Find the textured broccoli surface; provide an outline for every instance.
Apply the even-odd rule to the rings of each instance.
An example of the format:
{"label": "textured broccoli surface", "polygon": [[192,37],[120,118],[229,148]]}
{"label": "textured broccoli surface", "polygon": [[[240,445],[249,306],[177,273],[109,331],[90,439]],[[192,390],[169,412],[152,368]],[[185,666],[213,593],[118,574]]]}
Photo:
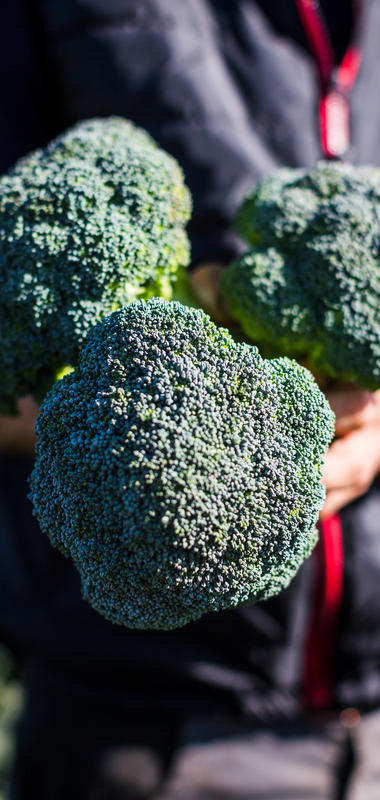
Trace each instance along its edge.
{"label": "textured broccoli surface", "polygon": [[232,314],[241,324],[249,338],[256,342],[268,343],[274,355],[288,355],[303,360],[320,373],[349,380],[374,390],[380,386],[380,169],[322,162],[313,170],[282,169],[262,181],[244,202],[237,220],[237,230],[253,248],[226,269],[220,285]]}
{"label": "textured broccoli surface", "polygon": [[92,326],[104,316],[138,297],[163,296],[169,298],[177,273],[189,261],[189,247],[184,227],[190,215],[190,197],[177,162],[158,147],[146,133],[120,117],[82,122],[53,141],[44,150],[39,150],[20,160],[10,172],[0,179],[0,413],[13,413],[16,398],[30,392],[40,398],[63,366],[76,364],[79,349]]}
{"label": "textured broccoli surface", "polygon": [[207,613],[268,597],[287,585],[316,542],[315,522],[325,494],[320,481],[321,459],[333,435],[333,414],[309,371],[287,359],[264,361],[255,346],[235,343],[228,331],[216,327],[204,312],[159,299],[135,302],[106,318],[91,331],[81,353],[77,369],[56,383],[44,401],[37,427],[38,438],[37,457],[31,480],[33,506],[42,529],[66,556],[71,556],[81,575],[84,597],[110,621],[138,628],[173,629]]}

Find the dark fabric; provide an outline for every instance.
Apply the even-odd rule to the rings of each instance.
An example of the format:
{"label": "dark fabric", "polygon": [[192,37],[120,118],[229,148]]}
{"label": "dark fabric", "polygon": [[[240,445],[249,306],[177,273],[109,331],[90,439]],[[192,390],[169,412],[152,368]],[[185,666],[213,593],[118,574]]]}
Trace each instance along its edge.
{"label": "dark fabric", "polygon": [[[352,0],[324,0],[320,0],[320,5],[335,52],[336,62],[340,63],[349,44],[351,39],[354,22],[354,12]],[[361,0],[355,4],[361,6]]]}
{"label": "dark fabric", "polygon": [[86,684],[75,688],[61,681],[54,682],[37,673],[26,675],[27,688],[26,701],[19,727],[18,743],[9,800],[30,800],[31,796],[45,800],[188,800],[378,800],[379,770],[380,711],[359,715],[308,719],[274,720],[264,725],[249,719],[238,719],[227,716],[197,715],[190,712],[184,715],[154,714],[149,712],[129,713],[99,687],[89,690]]}
{"label": "dark fabric", "polygon": [[[303,662],[306,630],[310,605],[312,558],[305,563],[290,586],[277,597],[256,606],[245,606],[235,611],[205,616],[199,621],[177,631],[168,633],[130,631],[108,623],[81,599],[78,576],[68,561],[54,551],[32,517],[30,503],[26,498],[26,477],[30,466],[11,459],[3,460],[2,489],[0,500],[1,547],[0,626],[4,639],[26,657],[31,675],[37,675],[39,683],[64,683],[94,691],[99,688],[125,710],[154,709],[158,712],[194,710],[251,715],[259,719],[291,717],[301,709]],[[380,643],[379,638],[380,596],[378,590],[379,561],[378,542],[380,487],[376,484],[366,497],[345,510],[342,516],[347,557],[344,602],[336,645],[336,706],[353,705],[369,709],[380,702]],[[353,541],[358,549],[352,553]]]}
{"label": "dark fabric", "polygon": [[[195,213],[191,229],[194,260],[227,258],[238,249],[227,228],[247,187],[279,164],[312,165],[321,157],[317,117],[318,81],[293,2],[260,4],[249,0],[232,2],[148,0],[27,0],[1,37],[14,38],[19,113],[32,87],[19,79],[22,74],[33,76],[42,102],[26,120],[12,154],[19,155],[44,140],[46,132],[94,115],[122,114],[147,127],[156,139],[179,158],[194,196]],[[187,709],[252,715],[259,719],[294,716],[301,707],[304,640],[308,617],[312,562],[307,560],[290,587],[278,597],[257,606],[208,617],[171,634],[129,631],[107,623],[82,601],[77,573],[42,537],[25,496],[29,464],[2,456],[0,499],[0,627],[4,638],[44,675],[61,674],[71,684],[86,678],[114,694],[126,708]],[[378,486],[343,514],[345,545],[353,559],[345,574],[345,602],[337,644],[336,677],[336,703],[369,705],[380,702],[380,645],[378,631],[380,595],[378,589],[380,490]],[[380,4],[366,0],[367,14],[362,34],[363,61],[352,95],[352,146],[349,154],[356,163],[380,163],[379,57]],[[8,119],[8,140],[21,131],[20,118],[13,111],[9,90],[1,95],[3,117]],[[31,38],[30,58],[21,54],[17,63],[17,43],[24,49],[25,36]],[[2,139],[4,160],[9,145]]]}
{"label": "dark fabric", "polygon": [[0,104],[0,173],[12,166],[16,159],[33,149],[45,144],[64,127],[56,101],[55,89],[50,79],[50,70],[45,51],[46,44],[41,23],[39,0],[4,0],[1,4],[0,47],[0,73],[2,78]]}
{"label": "dark fabric", "polygon": [[379,704],[380,692],[380,605],[375,587],[379,585],[380,569],[380,482],[376,481],[372,489],[365,498],[357,501],[344,509],[341,514],[344,532],[345,558],[345,581],[339,635],[336,652],[336,701],[341,706],[355,705],[373,707]]}
{"label": "dark fabric", "polygon": [[[20,7],[16,22],[0,35],[10,41],[32,36],[35,49],[29,59],[33,69],[27,72],[23,55],[12,57],[17,65],[17,116],[11,91],[1,97],[9,141],[16,142],[12,147],[12,158],[46,140],[46,134],[86,117],[121,114],[146,127],[163,146],[179,158],[194,196],[194,215],[190,227],[194,262],[206,259],[228,260],[239,248],[228,227],[245,192],[261,176],[279,165],[313,165],[321,156],[318,128],[318,82],[294,1],[257,3],[252,0],[184,0],[179,3],[160,0],[29,0],[26,10]],[[380,62],[378,58],[378,31],[380,27],[380,6],[373,0],[363,0],[366,11],[362,35],[364,58],[352,96],[352,146],[347,156],[356,163],[380,163],[380,105],[375,101],[380,78]],[[21,125],[20,114],[38,94],[40,114],[24,114],[29,126]],[[334,42],[339,48],[338,31],[347,31],[351,21],[347,9],[342,29],[334,24]],[[38,34],[33,37],[27,14],[31,14]],[[33,82],[21,84],[21,76],[27,74]],[[0,141],[4,164],[9,157]]]}
{"label": "dark fabric", "polygon": [[210,720],[190,718],[184,721],[181,730],[180,745],[174,756],[171,767],[155,800],[337,800],[346,778],[344,767],[349,747],[347,734],[338,721],[318,722],[297,719],[290,722],[274,723],[264,726],[227,720]]}
{"label": "dark fabric", "polygon": [[30,800],[31,794],[41,800],[182,800],[379,800],[379,771],[380,711],[349,718],[274,720],[264,725],[251,720],[217,716],[177,715],[128,714],[100,690],[89,693],[84,686],[80,692],[72,691],[66,684],[37,683],[33,680],[28,687],[25,706],[19,726],[18,743],[9,800]]}
{"label": "dark fabric", "polygon": [[151,796],[158,787],[170,761],[177,739],[176,719],[167,715],[163,718],[127,712],[99,689],[90,693],[84,684],[82,692],[73,691],[65,683],[54,685],[47,683],[43,685],[32,684],[27,692],[22,718],[19,724],[16,755],[11,783],[10,800],[29,800],[33,797],[43,800],[142,800]]}
{"label": "dark fabric", "polygon": [[379,760],[380,738],[380,712],[377,710],[362,716],[361,723],[354,726],[350,732],[355,768],[350,777],[348,783],[346,800],[378,800],[380,783],[380,764]]}
{"label": "dark fabric", "polygon": [[[326,25],[336,58],[336,63],[340,62],[349,43],[353,32],[354,17],[353,0],[320,0],[314,4],[318,8],[319,12]],[[296,6],[296,2],[278,2],[278,0],[258,0],[257,4],[279,32],[290,37],[308,51],[308,43]],[[215,0],[215,7],[220,9],[220,0]],[[224,0],[224,4],[231,6],[228,0]]]}

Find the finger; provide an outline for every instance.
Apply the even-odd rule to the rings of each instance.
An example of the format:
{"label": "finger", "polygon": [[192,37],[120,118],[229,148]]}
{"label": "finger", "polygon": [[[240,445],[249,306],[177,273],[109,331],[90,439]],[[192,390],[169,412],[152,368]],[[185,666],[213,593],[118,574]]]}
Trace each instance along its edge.
{"label": "finger", "polygon": [[349,487],[355,484],[357,479],[358,465],[358,458],[351,440],[354,434],[334,442],[325,456],[322,468],[322,481],[328,491]]}
{"label": "finger", "polygon": [[363,390],[356,390],[333,392],[327,393],[327,398],[336,416],[335,432],[337,436],[344,436],[347,432],[369,425],[374,424],[380,416],[380,406],[369,391]]}
{"label": "finger", "polygon": [[350,433],[334,442],[325,456],[322,471],[322,480],[328,491],[350,487],[355,487],[361,495],[366,490],[380,469],[380,425],[366,427]]}
{"label": "finger", "polygon": [[325,502],[319,516],[322,521],[327,518],[340,511],[344,507],[354,500],[361,496],[362,492],[355,486],[350,487],[345,487],[344,489],[340,489],[329,491],[326,496]]}
{"label": "finger", "polygon": [[336,421],[338,425],[348,423],[345,421],[354,419],[364,411],[372,403],[372,393],[364,389],[350,389],[346,391],[338,390],[326,393],[327,398],[336,417]]}
{"label": "finger", "polygon": [[29,419],[36,419],[39,413],[39,406],[31,395],[27,395],[17,400],[18,411],[20,415]]}
{"label": "finger", "polygon": [[221,323],[228,324],[230,317],[226,304],[219,291],[219,284],[223,266],[217,263],[206,263],[198,266],[190,272],[190,281],[193,289],[203,308],[208,311],[215,320]]}
{"label": "finger", "polygon": [[19,415],[14,417],[0,416],[0,449],[5,451],[23,455],[33,454],[36,439],[35,432],[35,422],[38,415],[38,407],[32,397],[25,397],[17,402]]}
{"label": "finger", "polygon": [[351,389],[349,390],[336,390],[327,392],[327,396],[330,404],[335,414],[340,417],[351,416],[360,411],[370,402],[372,395],[368,390],[356,389]]}

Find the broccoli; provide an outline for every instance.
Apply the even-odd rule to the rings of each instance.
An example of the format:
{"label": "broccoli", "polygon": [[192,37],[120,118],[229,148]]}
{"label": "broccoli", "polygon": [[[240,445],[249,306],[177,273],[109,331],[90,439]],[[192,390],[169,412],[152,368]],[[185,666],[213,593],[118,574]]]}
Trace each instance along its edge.
{"label": "broccoli", "polygon": [[324,496],[320,475],[321,459],[333,434],[333,414],[309,371],[288,359],[263,360],[256,347],[234,341],[228,331],[217,327],[204,312],[158,298],[136,302],[108,316],[90,331],[75,371],[56,383],[45,398],[37,425],[38,440],[36,461],[31,480],[31,497],[40,526],[59,550],[72,558],[81,575],[84,597],[108,620],[134,628],[171,629],[195,620],[205,613],[269,597],[287,585],[316,542],[315,524]]}
{"label": "broccoli", "polygon": [[14,413],[16,398],[30,392],[39,400],[63,368],[76,363],[79,350],[90,328],[104,316],[138,297],[171,296],[171,286],[179,269],[189,262],[189,247],[184,227],[190,215],[190,195],[183,182],[183,175],[176,161],[158,147],[145,132],[124,119],[110,118],[81,122],[47,145],[22,159],[0,181],[0,413]]}
{"label": "broccoli", "polygon": [[253,248],[226,269],[221,281],[221,289],[233,316],[240,322],[249,339],[270,347],[262,353],[296,357],[321,374],[344,379],[370,389],[377,389],[380,382],[380,169],[322,162],[314,169],[281,169],[261,181],[244,202],[238,216],[237,230]]}

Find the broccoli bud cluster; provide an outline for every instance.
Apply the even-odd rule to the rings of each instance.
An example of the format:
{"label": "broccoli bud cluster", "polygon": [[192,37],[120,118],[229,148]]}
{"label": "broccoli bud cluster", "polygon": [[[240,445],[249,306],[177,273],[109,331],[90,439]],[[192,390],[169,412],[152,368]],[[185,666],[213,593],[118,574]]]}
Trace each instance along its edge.
{"label": "broccoli bud cluster", "polygon": [[378,389],[380,381],[380,169],[327,162],[322,162],[314,169],[281,169],[261,181],[243,203],[237,222],[237,230],[252,248],[228,268],[222,277],[221,288],[231,311],[251,340],[269,345],[268,353],[295,357],[307,363],[319,373],[348,380],[370,389]]}
{"label": "broccoli bud cluster", "polygon": [[46,146],[22,159],[0,180],[0,413],[14,413],[17,398],[29,392],[40,398],[65,366],[76,364],[79,350],[93,324],[111,312],[138,297],[171,296],[171,286],[179,269],[189,262],[189,246],[184,228],[190,216],[190,195],[184,184],[182,172],[176,161],[157,146],[148,134],[124,119],[108,118],[81,122]]}
{"label": "broccoli bud cluster", "polygon": [[320,481],[321,461],[333,434],[333,414],[309,371],[286,358],[270,361],[262,359],[256,347],[235,342],[227,331],[216,327],[204,312],[160,299],[135,302],[110,315],[92,329],[81,352],[77,369],[57,382],[44,401],[37,427],[38,439],[37,458],[31,481],[33,506],[41,526],[56,547],[73,560],[81,575],[84,596],[96,610],[113,622],[137,628],[173,629],[210,612],[265,598],[282,590],[289,582],[316,542],[315,524],[325,493]]}

